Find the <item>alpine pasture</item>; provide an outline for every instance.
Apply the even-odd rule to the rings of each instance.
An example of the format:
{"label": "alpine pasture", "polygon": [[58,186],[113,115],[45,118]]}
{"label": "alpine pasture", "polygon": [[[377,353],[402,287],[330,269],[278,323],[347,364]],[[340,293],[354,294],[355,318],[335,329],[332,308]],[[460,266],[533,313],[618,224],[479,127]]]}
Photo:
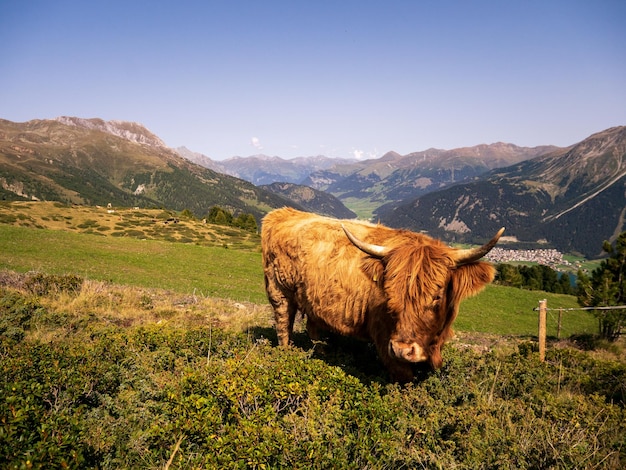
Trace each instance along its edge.
{"label": "alpine pasture", "polygon": [[390,383],[371,345],[339,337],[324,346],[310,343],[300,323],[293,348],[278,348],[263,287],[258,235],[228,227],[215,226],[162,211],[73,207],[44,203],[1,204],[0,210],[0,466],[10,468],[622,468],[626,460],[626,363],[623,340],[608,345],[595,339],[596,321],[587,311],[565,314],[560,340],[556,340],[556,317],[548,318],[549,345],[546,362],[540,363],[536,349],[537,301],[547,297],[550,307],[576,307],[576,298],[493,285],[462,305],[455,327],[458,335],[443,349],[444,367],[436,372],[420,371],[415,382],[403,387]]}

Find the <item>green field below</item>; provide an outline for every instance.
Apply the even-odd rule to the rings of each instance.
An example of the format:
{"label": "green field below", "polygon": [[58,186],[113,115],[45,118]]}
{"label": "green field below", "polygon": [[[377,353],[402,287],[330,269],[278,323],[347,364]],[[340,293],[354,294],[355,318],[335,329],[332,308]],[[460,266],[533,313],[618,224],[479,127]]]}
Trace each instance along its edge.
{"label": "green field below", "polygon": [[0,268],[19,272],[38,271],[54,274],[76,274],[89,279],[109,281],[118,284],[172,290],[177,292],[260,303],[265,301],[260,252],[240,250],[165,241],[110,237],[44,229],[33,229],[0,224]]}
{"label": "green field below", "polygon": [[[190,294],[267,304],[264,290],[260,250],[243,250],[166,241],[114,237],[55,230],[37,229],[0,224],[0,268],[19,272],[38,271],[53,274],[76,274],[88,279],[108,281],[116,284],[169,290],[182,294]],[[537,313],[533,311],[541,299],[548,299],[548,308],[569,308],[577,306],[576,298],[569,296],[491,285],[480,294],[463,302],[454,328],[459,331],[528,336],[537,335]],[[576,333],[595,333],[597,329],[596,319],[588,312],[565,312],[563,316],[561,338]],[[548,318],[548,336],[556,336],[558,312],[550,310]]]}
{"label": "green field below", "polygon": [[[530,336],[537,335],[538,325],[538,312],[533,310],[538,307],[539,300],[546,299],[549,310],[547,318],[547,336],[557,337],[559,311],[551,309],[565,309],[578,307],[575,296],[548,293],[541,291],[534,291],[496,285],[488,285],[481,294],[465,300],[461,305],[458,318],[455,323],[455,329],[461,331],[490,333],[506,335],[513,335]],[[565,338],[573,334],[592,333],[597,333],[597,319],[588,311],[564,311],[562,313],[560,338]]]}
{"label": "green field below", "polygon": [[368,199],[354,198],[342,198],[341,200],[343,204],[351,210],[356,213],[358,218],[364,220],[369,220],[373,217],[373,213],[376,208],[380,206],[380,202],[373,202]]}

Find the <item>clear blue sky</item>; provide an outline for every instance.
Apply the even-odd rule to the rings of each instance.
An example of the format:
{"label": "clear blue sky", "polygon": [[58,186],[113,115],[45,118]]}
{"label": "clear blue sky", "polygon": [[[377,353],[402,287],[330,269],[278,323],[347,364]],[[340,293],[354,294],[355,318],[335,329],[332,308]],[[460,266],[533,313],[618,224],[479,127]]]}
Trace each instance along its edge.
{"label": "clear blue sky", "polygon": [[626,0],[456,1],[417,0],[411,1],[273,0],[169,1],[1,0],[0,5],[0,118],[19,122],[65,115],[141,122],[172,147],[184,146],[215,159],[264,153],[288,158],[311,155],[377,157],[392,149],[402,154],[434,147],[447,149],[501,141],[525,146],[574,144],[595,132],[626,123]]}

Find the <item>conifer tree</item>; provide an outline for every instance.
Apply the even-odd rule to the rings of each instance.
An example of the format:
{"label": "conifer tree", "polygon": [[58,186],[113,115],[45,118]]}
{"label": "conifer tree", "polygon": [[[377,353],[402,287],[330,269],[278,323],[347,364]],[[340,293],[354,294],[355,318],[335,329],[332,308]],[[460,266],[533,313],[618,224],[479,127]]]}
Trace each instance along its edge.
{"label": "conifer tree", "polygon": [[[579,271],[578,280],[578,301],[580,305],[594,307],[617,306],[626,305],[626,232],[622,232],[613,245],[605,240],[602,248],[610,256],[601,262],[600,266],[592,272],[590,277]],[[621,329],[626,323],[626,309],[620,310],[599,310],[595,311],[599,321],[600,334],[603,338],[613,341],[617,339]]]}

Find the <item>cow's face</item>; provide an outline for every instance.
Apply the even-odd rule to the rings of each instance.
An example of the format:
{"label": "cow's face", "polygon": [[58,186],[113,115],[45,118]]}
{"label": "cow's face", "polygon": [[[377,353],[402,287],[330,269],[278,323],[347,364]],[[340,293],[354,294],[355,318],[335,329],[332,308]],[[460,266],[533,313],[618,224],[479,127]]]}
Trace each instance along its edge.
{"label": "cow's face", "polygon": [[452,325],[457,315],[460,302],[464,299],[480,292],[488,283],[492,282],[495,275],[495,270],[491,264],[483,262],[475,262],[470,264],[454,267],[448,270],[448,275],[444,284],[435,286],[432,290],[423,293],[420,299],[410,304],[405,304],[404,311],[399,314],[395,315],[398,320],[390,337],[389,346],[389,354],[402,361],[411,362],[427,362],[435,369],[441,367],[442,363],[441,349],[444,343],[452,334]]}
{"label": "cow's face", "polygon": [[401,361],[416,363],[427,362],[435,369],[442,366],[441,347],[452,333],[451,326],[457,314],[460,301],[464,298],[475,294],[493,279],[495,271],[490,264],[477,261],[493,248],[504,230],[499,231],[493,239],[482,247],[468,250],[455,250],[435,240],[424,237],[412,243],[391,247],[370,244],[357,239],[344,227],[346,234],[352,243],[366,253],[380,260],[384,268],[384,288],[387,299],[389,319],[393,324],[388,345],[389,355]]}
{"label": "cow's face", "polygon": [[[442,362],[441,355],[441,345],[447,339],[456,311],[449,305],[448,296],[449,278],[448,274],[451,261],[445,258],[424,266],[418,266],[416,275],[408,277],[406,285],[388,289],[388,301],[389,313],[395,323],[389,341],[389,354],[402,362],[427,362],[434,368],[439,368]],[[394,262],[390,260],[389,270],[394,267]],[[433,251],[427,248],[426,251]]]}

